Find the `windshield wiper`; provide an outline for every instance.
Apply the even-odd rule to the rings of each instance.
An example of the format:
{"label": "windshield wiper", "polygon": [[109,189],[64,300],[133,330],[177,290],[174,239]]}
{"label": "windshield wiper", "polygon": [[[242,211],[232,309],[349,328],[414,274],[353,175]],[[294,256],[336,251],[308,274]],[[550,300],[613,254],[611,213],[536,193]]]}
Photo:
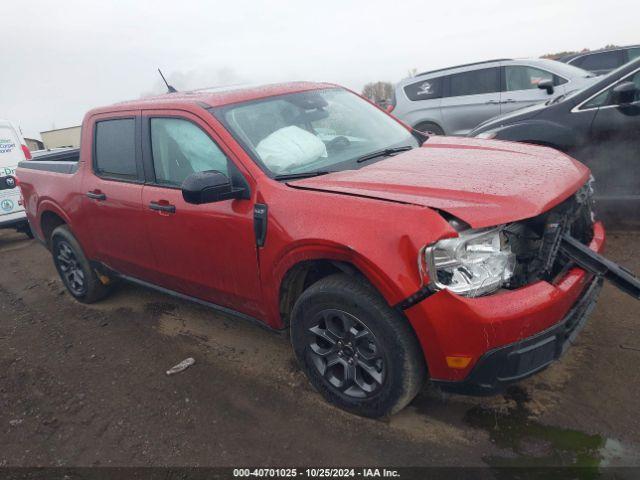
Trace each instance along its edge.
{"label": "windshield wiper", "polygon": [[297,173],[283,174],[274,176],[274,180],[288,180],[308,178],[318,176],[324,175],[333,172],[329,171],[323,171],[319,170],[317,171],[303,172]]}
{"label": "windshield wiper", "polygon": [[394,155],[394,154],[410,150],[414,147],[408,146],[403,146],[401,147],[389,148],[364,155],[360,157],[356,160],[357,163],[361,163],[375,158]]}

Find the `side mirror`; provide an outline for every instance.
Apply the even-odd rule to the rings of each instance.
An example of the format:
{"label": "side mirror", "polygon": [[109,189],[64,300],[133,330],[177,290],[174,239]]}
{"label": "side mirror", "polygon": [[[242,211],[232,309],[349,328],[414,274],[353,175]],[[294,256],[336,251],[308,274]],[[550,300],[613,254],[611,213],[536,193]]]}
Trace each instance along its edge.
{"label": "side mirror", "polygon": [[549,79],[545,79],[538,82],[537,86],[539,89],[543,89],[550,95],[554,93],[554,89],[553,80]]}
{"label": "side mirror", "polygon": [[0,190],[12,189],[16,187],[17,183],[17,181],[15,177],[11,176],[6,176],[1,178],[0,179]]}
{"label": "side mirror", "polygon": [[638,90],[634,82],[628,81],[619,84],[613,88],[612,100],[614,104],[622,105],[631,103],[635,101],[636,94]]}
{"label": "side mirror", "polygon": [[197,172],[188,176],[184,181],[182,185],[182,192],[184,200],[188,203],[195,204],[201,204],[212,203],[224,200],[243,197],[245,188],[234,188],[229,178],[224,174],[218,171],[212,170],[210,171]]}

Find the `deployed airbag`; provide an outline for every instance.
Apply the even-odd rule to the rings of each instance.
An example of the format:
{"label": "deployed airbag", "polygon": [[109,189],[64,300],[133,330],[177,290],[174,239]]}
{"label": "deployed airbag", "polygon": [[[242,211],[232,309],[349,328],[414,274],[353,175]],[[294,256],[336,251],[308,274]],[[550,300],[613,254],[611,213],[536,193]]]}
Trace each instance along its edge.
{"label": "deployed airbag", "polygon": [[325,144],[316,136],[305,130],[296,126],[288,126],[275,131],[258,143],[256,150],[262,160],[269,169],[275,172],[283,172],[294,166],[301,166],[313,162],[319,158],[328,156]]}

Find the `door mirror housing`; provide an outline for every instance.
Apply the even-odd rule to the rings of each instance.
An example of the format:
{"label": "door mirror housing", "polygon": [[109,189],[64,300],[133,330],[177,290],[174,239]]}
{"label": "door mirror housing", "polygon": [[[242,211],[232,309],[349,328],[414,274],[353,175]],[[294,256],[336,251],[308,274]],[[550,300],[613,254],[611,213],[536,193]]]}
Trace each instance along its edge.
{"label": "door mirror housing", "polygon": [[549,79],[545,79],[538,82],[537,86],[539,89],[543,89],[550,95],[554,93],[554,87],[553,80]]}
{"label": "door mirror housing", "polygon": [[182,194],[185,201],[192,204],[201,204],[212,203],[230,199],[240,198],[244,197],[245,188],[241,188],[233,187],[231,180],[224,174],[215,170],[210,171],[196,172],[188,176],[184,181],[182,185]]}
{"label": "door mirror housing", "polygon": [[638,90],[634,82],[627,81],[617,85],[617,86],[613,88],[612,99],[614,104],[623,105],[633,103],[635,100],[636,94]]}

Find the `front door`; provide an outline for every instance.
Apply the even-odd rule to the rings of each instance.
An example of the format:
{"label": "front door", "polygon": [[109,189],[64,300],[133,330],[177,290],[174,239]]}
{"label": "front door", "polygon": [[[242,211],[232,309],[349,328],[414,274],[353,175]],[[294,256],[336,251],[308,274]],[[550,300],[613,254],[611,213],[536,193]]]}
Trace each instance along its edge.
{"label": "front door", "polygon": [[482,122],[499,114],[500,110],[500,94],[499,67],[474,70],[455,74],[446,77],[445,94],[441,102],[441,112],[447,134],[454,135],[465,135]]}
{"label": "front door", "polygon": [[211,128],[198,117],[184,112],[178,117],[170,112],[148,111],[143,113],[143,147],[148,174],[142,197],[146,222],[157,267],[155,283],[169,289],[254,316],[260,316],[260,287],[256,244],[253,223],[253,201],[244,199],[231,199],[210,204],[194,205],[184,201],[180,187],[187,176],[195,172],[217,170],[232,178],[238,178],[240,171],[224,150]]}
{"label": "front door", "polygon": [[522,65],[507,65],[503,67],[504,69],[504,90],[501,95],[501,114],[505,114],[517,109],[523,108],[530,105],[546,101],[565,92],[565,88],[561,86],[555,86],[555,93],[549,94],[546,90],[538,88],[538,83],[543,80],[551,80],[554,84],[558,84],[564,81],[552,73],[538,68]]}
{"label": "front door", "polygon": [[615,86],[610,87],[609,91],[599,95],[603,100],[603,104],[599,106],[592,124],[589,139],[589,148],[580,158],[591,168],[596,181],[596,192],[601,204],[623,205],[637,214],[640,209],[640,70],[616,83],[635,82],[636,88],[634,100],[622,105],[615,105],[611,91]]}
{"label": "front door", "polygon": [[152,271],[155,267],[155,260],[152,256],[145,226],[142,204],[143,175],[139,137],[140,112],[118,112],[117,117],[105,114],[93,119],[90,126],[95,144],[92,157],[92,168],[88,169],[82,181],[82,206],[78,211],[82,213],[82,224],[77,226],[91,236],[92,260],[97,260],[121,273],[143,279],[149,279]]}

